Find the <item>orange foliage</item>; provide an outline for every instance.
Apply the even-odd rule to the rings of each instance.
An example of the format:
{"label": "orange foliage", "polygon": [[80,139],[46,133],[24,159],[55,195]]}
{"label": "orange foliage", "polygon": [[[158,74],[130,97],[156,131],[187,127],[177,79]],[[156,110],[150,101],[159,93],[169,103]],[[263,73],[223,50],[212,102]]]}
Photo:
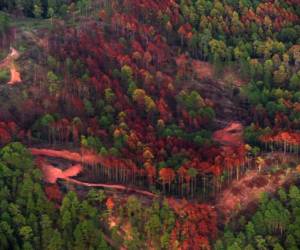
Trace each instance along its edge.
{"label": "orange foliage", "polygon": [[106,207],[107,205],[108,210],[112,211],[114,209],[115,205],[115,203],[112,197],[109,197],[106,202]]}
{"label": "orange foliage", "polygon": [[177,241],[179,244],[179,249],[186,250],[192,250],[211,249],[210,247],[209,240],[215,239],[217,232],[217,218],[216,211],[210,206],[206,204],[196,204],[190,203],[184,200],[179,202],[172,199],[167,200],[171,206],[179,216],[176,222],[175,228],[173,230],[171,234],[171,244],[174,248]]}

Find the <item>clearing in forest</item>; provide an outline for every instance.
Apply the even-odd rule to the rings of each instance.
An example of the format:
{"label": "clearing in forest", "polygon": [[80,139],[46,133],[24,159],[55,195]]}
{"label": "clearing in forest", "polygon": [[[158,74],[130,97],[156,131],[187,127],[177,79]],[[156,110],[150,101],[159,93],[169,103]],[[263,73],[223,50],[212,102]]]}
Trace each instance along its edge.
{"label": "clearing in forest", "polygon": [[14,85],[21,82],[21,77],[20,73],[17,68],[14,62],[16,60],[20,57],[20,54],[16,49],[12,48],[9,54],[0,64],[0,69],[2,69],[9,68],[10,72],[10,81],[7,83],[10,85]]}
{"label": "clearing in forest", "polygon": [[[215,205],[218,213],[222,215],[222,222],[226,223],[236,214],[243,210],[250,210],[246,208],[248,208],[253,204],[257,202],[263,193],[274,193],[281,187],[293,180],[298,174],[297,168],[291,168],[279,169],[278,165],[276,170],[273,166],[273,172],[271,168],[270,171],[265,171],[259,172],[256,170],[251,170],[246,173],[241,179],[233,181],[230,186],[225,189],[217,195]],[[288,156],[285,160],[289,160]]]}

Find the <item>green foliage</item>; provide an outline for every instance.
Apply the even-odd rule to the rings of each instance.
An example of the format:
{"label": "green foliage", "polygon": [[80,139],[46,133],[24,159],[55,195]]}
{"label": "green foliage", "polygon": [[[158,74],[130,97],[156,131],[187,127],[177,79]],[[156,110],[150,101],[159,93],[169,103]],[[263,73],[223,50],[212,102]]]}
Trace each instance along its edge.
{"label": "green foliage", "polygon": [[0,34],[1,36],[5,35],[5,34],[8,30],[10,27],[10,19],[7,14],[3,13],[5,12],[0,11]]}
{"label": "green foliage", "polygon": [[[271,198],[266,194],[262,196],[259,207],[255,214],[249,220],[246,225],[242,225],[230,226],[228,231],[225,232],[223,238],[219,240],[215,245],[215,249],[243,249],[243,248],[250,249],[276,249],[280,250],[285,249],[298,249],[297,246],[299,243],[297,236],[300,229],[298,221],[300,220],[299,208],[300,194],[299,188],[295,186],[291,186],[288,191],[288,196],[284,189],[280,189],[276,197]],[[245,235],[247,237],[242,240],[241,235]]]}
{"label": "green foliage", "polygon": [[[125,245],[130,249],[147,249],[149,240],[155,249],[168,249],[170,240],[171,232],[175,225],[175,215],[174,213],[166,201],[161,202],[157,200],[154,200],[149,207],[145,208],[135,196],[130,196],[127,201],[125,209],[125,213],[120,210],[118,214],[123,216],[128,219],[131,225],[131,231],[132,239],[124,241]],[[124,219],[123,217],[120,218]]]}
{"label": "green foliage", "polygon": [[104,240],[99,222],[100,216],[99,210],[93,207],[104,200],[103,194],[92,191],[89,194],[90,199],[82,202],[78,200],[76,193],[72,192],[68,193],[63,200],[59,212],[54,206],[45,196],[43,191],[41,175],[38,169],[34,167],[34,163],[31,155],[27,149],[20,143],[13,143],[6,146],[0,150],[0,196],[1,200],[0,207],[0,243],[1,249],[41,249],[50,250],[73,249],[110,249]]}
{"label": "green foliage", "polygon": [[245,142],[249,144],[254,145],[260,146],[260,138],[261,136],[269,134],[272,131],[268,128],[262,129],[257,127],[253,124],[252,124],[244,129],[244,134]]}
{"label": "green foliage", "polygon": [[2,69],[4,70],[0,70],[0,84],[7,84],[10,78],[10,73],[8,69]]}
{"label": "green foliage", "polygon": [[[249,83],[243,87],[243,94],[250,103],[252,121],[263,128],[269,126],[286,127],[276,121],[276,115],[291,116],[289,126],[297,127],[299,122],[293,110],[285,107],[284,101],[299,102],[300,98],[298,94],[300,78],[295,71],[299,69],[299,53],[297,47],[300,35],[298,21],[300,8],[296,5],[282,1],[276,1],[266,6],[264,2],[258,1],[204,1],[200,0],[196,1],[180,1],[181,25],[191,24],[192,33],[183,41],[192,58],[213,62],[216,76],[221,72],[225,65],[234,66]],[[290,93],[282,98],[272,95],[272,91],[279,88],[289,89]],[[295,20],[290,20],[290,24],[279,25],[275,22],[281,18],[289,19],[284,13],[293,16]],[[189,114],[194,116],[197,112],[189,110]],[[197,108],[197,102],[194,98],[193,105]],[[183,35],[178,31],[178,40]],[[256,21],[263,18],[262,22]]]}
{"label": "green foliage", "polygon": [[78,9],[81,10],[90,6],[89,1],[85,0],[77,0],[73,1],[69,0],[2,0],[0,6],[0,10],[4,10],[10,12],[16,11],[17,10],[21,12],[25,16],[29,17],[42,18],[53,17],[54,15],[62,17],[66,15],[68,6],[71,6],[72,2],[78,3]]}

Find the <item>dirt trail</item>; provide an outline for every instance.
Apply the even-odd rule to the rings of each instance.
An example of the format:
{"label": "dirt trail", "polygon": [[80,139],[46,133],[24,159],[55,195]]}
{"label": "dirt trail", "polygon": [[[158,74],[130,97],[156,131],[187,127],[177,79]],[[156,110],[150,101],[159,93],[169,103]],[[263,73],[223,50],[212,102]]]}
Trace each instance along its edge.
{"label": "dirt trail", "polygon": [[[272,174],[270,172],[260,173],[256,170],[250,170],[239,180],[233,181],[230,186],[217,195],[216,199],[213,203],[221,218],[220,223],[226,223],[237,213],[246,208],[251,204],[257,202],[261,194],[265,192],[273,193],[292,179],[297,171],[296,169],[282,169]],[[155,197],[156,195],[148,191],[124,185],[115,184],[93,183],[80,181],[73,178],[79,175],[83,169],[82,163],[89,163],[93,164],[102,162],[102,157],[86,153],[87,154],[81,154],[78,152],[66,150],[43,149],[31,148],[30,150],[33,155],[37,157],[39,165],[43,172],[45,181],[51,183],[55,183],[58,179],[62,179],[70,183],[81,186],[90,187],[98,187],[112,189],[117,191],[137,193],[149,198]],[[62,169],[54,166],[45,160],[54,158],[59,159],[63,159],[70,163],[68,167]],[[273,161],[278,161],[274,152],[263,156],[269,166],[278,166]],[[236,131],[241,126],[232,126],[227,127],[229,131]],[[292,156],[288,156],[284,161],[292,160]],[[283,158],[280,154],[276,156],[282,159]],[[272,160],[268,160],[271,156]]]}
{"label": "dirt trail", "polygon": [[21,78],[20,73],[17,69],[14,63],[13,63],[10,68],[11,78],[9,82],[7,83],[10,85],[14,85],[21,82],[22,81]]}
{"label": "dirt trail", "polygon": [[97,183],[89,183],[80,181],[70,178],[65,178],[66,181],[82,186],[91,187],[100,187],[113,189],[121,191],[132,192],[140,194],[154,198],[156,195],[150,192],[142,190],[136,188],[132,188],[122,185],[107,184]]}
{"label": "dirt trail", "polygon": [[11,48],[11,52],[9,54],[5,59],[0,62],[0,69],[8,68],[10,71],[11,77],[9,82],[7,83],[10,85],[14,85],[21,82],[21,76],[19,71],[18,71],[16,66],[14,62],[16,60],[20,57],[20,53],[16,50],[17,49]]}
{"label": "dirt trail", "polygon": [[[88,163],[93,164],[102,162],[102,157],[91,154],[85,154],[81,155],[80,153],[66,150],[42,149],[30,148],[31,153],[35,156],[39,157],[37,162],[41,169],[44,175],[45,181],[51,183],[55,183],[58,179],[62,179],[74,184],[89,187],[98,187],[114,189],[120,191],[132,192],[144,195],[152,198],[156,196],[156,195],[150,192],[136,188],[129,187],[124,185],[107,184],[99,183],[91,183],[79,181],[71,178],[77,176],[82,172],[83,168],[82,163]],[[59,158],[67,160],[71,162],[76,162],[80,164],[71,165],[64,171],[56,167],[49,163],[44,159],[48,157],[53,158]]]}
{"label": "dirt trail", "polygon": [[3,59],[0,63],[0,68],[4,68],[9,66],[13,61],[18,59],[20,55],[18,51],[16,49],[12,48],[11,48],[10,52],[5,59]]}
{"label": "dirt trail", "polygon": [[74,162],[78,162],[81,163],[85,162],[87,164],[98,164],[102,162],[102,157],[98,156],[99,155],[84,153],[86,154],[81,154],[78,152],[74,152],[67,150],[44,149],[32,148],[30,148],[31,153],[36,156],[43,156],[56,158],[60,158]]}

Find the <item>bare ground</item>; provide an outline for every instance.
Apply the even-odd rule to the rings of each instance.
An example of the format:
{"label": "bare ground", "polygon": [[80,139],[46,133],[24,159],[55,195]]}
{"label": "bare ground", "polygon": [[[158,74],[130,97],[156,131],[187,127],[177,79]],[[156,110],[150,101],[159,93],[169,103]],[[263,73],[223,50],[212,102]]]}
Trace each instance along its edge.
{"label": "bare ground", "polygon": [[[91,183],[79,181],[72,178],[77,176],[82,172],[83,168],[82,164],[88,162],[92,164],[98,163],[102,164],[102,157],[97,155],[91,154],[86,153],[82,155],[79,153],[66,150],[42,149],[31,148],[31,153],[35,156],[39,157],[37,163],[41,169],[43,173],[45,181],[49,183],[55,183],[58,179],[62,179],[70,183],[81,186],[90,187],[99,187],[112,189],[120,191],[132,192],[154,198],[156,195],[148,191],[136,188],[123,185],[116,185],[100,183]],[[78,164],[71,165],[64,171],[59,168],[54,166],[46,160],[48,158],[60,158],[71,162],[75,162]]]}
{"label": "bare ground", "polygon": [[21,82],[21,77],[20,73],[17,68],[14,62],[16,60],[20,57],[20,53],[16,50],[17,49],[11,48],[11,51],[5,59],[0,62],[0,69],[8,68],[10,71],[10,75],[11,73],[10,81],[7,83],[10,85],[14,85]]}
{"label": "bare ground", "polygon": [[282,169],[272,174],[270,173],[260,173],[256,170],[252,170],[247,172],[240,180],[236,180],[231,183],[230,186],[217,195],[216,199],[215,206],[220,217],[220,224],[226,224],[233,217],[238,213],[256,204],[263,193],[275,193],[279,188],[283,186],[287,183],[294,179],[298,171],[296,169],[292,169]]}
{"label": "bare ground", "polygon": [[[261,172],[254,170],[248,171],[241,179],[233,181],[230,186],[222,191],[217,195],[215,200],[211,205],[215,206],[220,219],[219,221],[222,226],[231,220],[235,215],[243,210],[246,210],[258,201],[263,192],[272,193],[277,191],[279,187],[283,186],[294,178],[299,171],[295,168],[279,169],[279,165],[286,163],[297,162],[296,156],[291,155],[289,156],[274,152],[272,153],[264,154],[263,157],[269,166],[278,166],[278,170],[273,172],[267,167]],[[31,149],[31,151],[36,157],[40,157],[39,165],[43,172],[46,182],[55,183],[58,179],[62,179],[69,183],[73,183],[75,185],[89,187],[98,187],[107,188],[119,193],[135,193],[149,201],[153,199],[156,195],[148,191],[124,185],[119,185],[111,184],[82,182],[73,178],[80,174],[83,169],[82,165],[82,156],[77,152],[65,150],[43,149]],[[63,167],[57,167],[50,163],[53,158],[57,160],[62,158]],[[95,158],[87,155],[85,160],[95,162]]]}

